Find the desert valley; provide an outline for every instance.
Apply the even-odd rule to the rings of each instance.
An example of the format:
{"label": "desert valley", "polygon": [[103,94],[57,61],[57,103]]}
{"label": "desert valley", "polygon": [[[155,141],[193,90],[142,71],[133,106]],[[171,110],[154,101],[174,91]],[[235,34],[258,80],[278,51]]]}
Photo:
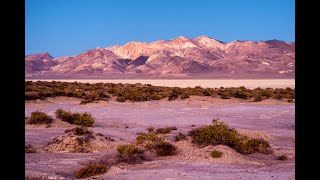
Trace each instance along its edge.
{"label": "desert valley", "polygon": [[168,40],[160,40],[152,42],[129,42],[123,45],[115,45],[103,48],[99,47],[85,51],[79,54],[68,56],[52,57],[48,52],[25,55],[25,155],[26,179],[180,179],[295,179],[295,86],[294,81],[295,67],[295,43],[276,40],[258,41],[242,41],[236,40],[228,43],[217,40],[208,36],[200,36],[193,38],[181,36]]}

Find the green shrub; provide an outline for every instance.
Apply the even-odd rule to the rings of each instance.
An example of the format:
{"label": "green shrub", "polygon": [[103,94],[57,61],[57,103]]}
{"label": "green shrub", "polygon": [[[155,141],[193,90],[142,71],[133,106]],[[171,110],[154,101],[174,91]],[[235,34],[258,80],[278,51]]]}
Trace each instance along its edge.
{"label": "green shrub", "polygon": [[83,100],[82,100],[80,104],[86,104],[94,102],[94,100],[92,99],[85,99]]}
{"label": "green shrub", "polygon": [[29,124],[48,124],[52,122],[53,120],[53,118],[45,113],[40,111],[36,111],[32,112],[30,117],[28,121],[26,122]]}
{"label": "green shrub", "polygon": [[280,160],[284,161],[288,159],[286,155],[279,155],[281,156],[276,156],[278,157],[275,159]]}
{"label": "green shrub", "polygon": [[59,108],[55,113],[57,118],[67,122],[71,124],[79,125],[89,127],[93,125],[95,121],[93,117],[92,117],[90,113],[73,113],[69,111],[64,111],[63,109]]}
{"label": "green shrub", "polygon": [[177,154],[177,148],[175,146],[168,142],[162,141],[163,142],[156,143],[154,147],[154,148],[156,151],[156,155],[159,156],[169,156]]}
{"label": "green shrub", "polygon": [[231,97],[231,93],[228,91],[223,91],[220,93],[218,94],[220,95],[222,99],[230,99]]}
{"label": "green shrub", "polygon": [[261,95],[256,95],[255,97],[254,95],[254,100],[252,101],[257,102],[258,102],[263,100]]}
{"label": "green shrub", "polygon": [[165,134],[169,133],[173,130],[177,130],[177,128],[175,127],[166,127],[164,128],[160,128],[156,129],[156,133],[159,134]]}
{"label": "green shrub", "polygon": [[218,158],[222,157],[223,153],[222,152],[217,150],[213,150],[211,153],[211,157],[216,158]]}
{"label": "green shrub", "polygon": [[117,149],[118,153],[122,155],[128,155],[130,156],[136,154],[138,151],[138,147],[137,149],[134,145],[130,144],[125,144],[127,145],[120,145]]}
{"label": "green shrub", "polygon": [[36,149],[31,145],[29,143],[26,147],[25,145],[25,153],[36,153]]}
{"label": "green shrub", "polygon": [[73,132],[74,135],[80,136],[88,134],[92,134],[92,131],[90,131],[85,127],[76,127],[72,129],[68,129],[64,131],[66,132],[64,133]]}
{"label": "green shrub", "polygon": [[126,98],[124,97],[118,97],[117,96],[116,101],[121,102],[125,102],[126,100]]}
{"label": "green shrub", "polygon": [[238,141],[238,135],[236,130],[232,128],[229,128],[228,125],[222,122],[216,122],[214,124],[196,129],[189,132],[189,134],[192,138],[192,142],[199,144],[208,145],[212,144],[213,145],[224,144],[229,146],[235,144],[236,141]]}
{"label": "green shrub", "polygon": [[261,153],[266,154],[270,153],[270,147],[269,143],[265,140],[261,139],[250,139],[246,137],[242,137],[231,147],[233,148],[237,151],[243,154],[249,154],[257,152]]}
{"label": "green shrub", "polygon": [[168,96],[168,100],[171,101],[178,99],[179,95],[176,93],[172,93]]}
{"label": "green shrub", "polygon": [[148,133],[143,133],[139,132],[135,142],[137,145],[141,145],[145,147],[144,148],[148,149],[152,149],[156,143],[164,141],[163,138],[157,136],[156,133],[152,132]]}
{"label": "green shrub", "polygon": [[89,165],[82,168],[75,173],[76,178],[85,178],[101,174],[106,173],[109,168],[109,167],[103,164],[91,164],[93,165]]}
{"label": "green shrub", "polygon": [[126,145],[121,145],[117,147],[118,154],[117,157],[119,162],[134,163],[141,162],[139,161],[145,160],[144,151],[131,144],[124,144]]}
{"label": "green shrub", "polygon": [[191,130],[189,134],[192,138],[192,142],[197,144],[204,145],[215,145],[222,144],[230,147],[234,149],[238,152],[244,154],[250,154],[255,152],[266,153],[264,154],[270,153],[270,146],[268,142],[262,139],[249,139],[248,137],[244,137],[238,134],[238,133],[235,129],[231,128],[226,124],[218,121],[214,119],[212,125],[206,126]]}
{"label": "green shrub", "polygon": [[181,94],[180,98],[183,100],[191,97],[188,95],[190,94],[184,93],[182,94]]}
{"label": "green shrub", "polygon": [[288,99],[287,102],[292,103],[295,101],[292,99]]}
{"label": "green shrub", "polygon": [[183,140],[186,140],[187,138],[188,137],[184,134],[180,132],[179,133],[179,134],[175,136],[175,142]]}
{"label": "green shrub", "polygon": [[148,127],[147,130],[149,133],[154,131],[155,128],[153,127]]}

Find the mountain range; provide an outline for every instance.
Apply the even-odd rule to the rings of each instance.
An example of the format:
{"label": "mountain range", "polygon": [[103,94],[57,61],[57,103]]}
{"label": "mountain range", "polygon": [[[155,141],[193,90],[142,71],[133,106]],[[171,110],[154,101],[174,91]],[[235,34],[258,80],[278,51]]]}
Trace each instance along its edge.
{"label": "mountain range", "polygon": [[295,70],[295,42],[286,42],[278,40],[255,41],[247,40],[235,40],[228,43],[217,40],[208,36],[201,36],[193,38],[188,38],[183,36],[179,36],[170,40],[160,40],[152,42],[143,42],[135,41],[129,42],[123,45],[115,45],[104,48],[98,47],[88,50],[76,55],[68,56],[62,56],[54,58],[47,52],[25,55],[25,72],[26,78],[294,78]]}

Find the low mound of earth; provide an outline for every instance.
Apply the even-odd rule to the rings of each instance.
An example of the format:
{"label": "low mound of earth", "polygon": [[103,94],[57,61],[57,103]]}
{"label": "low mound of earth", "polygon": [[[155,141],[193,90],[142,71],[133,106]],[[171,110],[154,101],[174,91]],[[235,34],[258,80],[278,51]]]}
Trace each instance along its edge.
{"label": "low mound of earth", "polygon": [[[163,157],[159,159],[166,160],[181,160],[195,162],[201,162],[222,163],[226,163],[247,164],[252,164],[261,165],[261,163],[257,162],[256,162],[251,158],[249,158],[237,152],[233,149],[227,146],[223,145],[209,146],[203,147],[199,147],[191,142],[191,138],[188,138],[188,140],[180,141],[173,143],[177,148],[178,148],[179,152],[177,155],[173,156]],[[218,150],[222,152],[223,154],[221,158],[212,158],[210,154],[213,150]]]}
{"label": "low mound of earth", "polygon": [[116,142],[105,136],[101,134],[97,134],[93,132],[89,132],[88,134],[80,135],[76,135],[71,129],[70,132],[66,132],[66,133],[54,138],[54,139],[45,146],[42,149],[47,152],[58,152],[79,153],[85,153],[104,152],[115,151],[117,146],[124,144],[120,142]]}

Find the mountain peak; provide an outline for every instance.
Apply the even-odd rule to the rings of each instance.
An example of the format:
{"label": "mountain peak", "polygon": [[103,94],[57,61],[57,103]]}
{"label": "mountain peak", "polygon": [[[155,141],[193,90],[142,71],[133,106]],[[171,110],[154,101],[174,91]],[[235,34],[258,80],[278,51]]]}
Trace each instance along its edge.
{"label": "mountain peak", "polygon": [[170,40],[177,40],[186,41],[190,40],[190,39],[184,36],[179,36]]}
{"label": "mountain peak", "polygon": [[25,59],[28,60],[43,59],[48,59],[50,60],[54,58],[47,52],[40,52],[42,53],[30,54],[25,56]]}

